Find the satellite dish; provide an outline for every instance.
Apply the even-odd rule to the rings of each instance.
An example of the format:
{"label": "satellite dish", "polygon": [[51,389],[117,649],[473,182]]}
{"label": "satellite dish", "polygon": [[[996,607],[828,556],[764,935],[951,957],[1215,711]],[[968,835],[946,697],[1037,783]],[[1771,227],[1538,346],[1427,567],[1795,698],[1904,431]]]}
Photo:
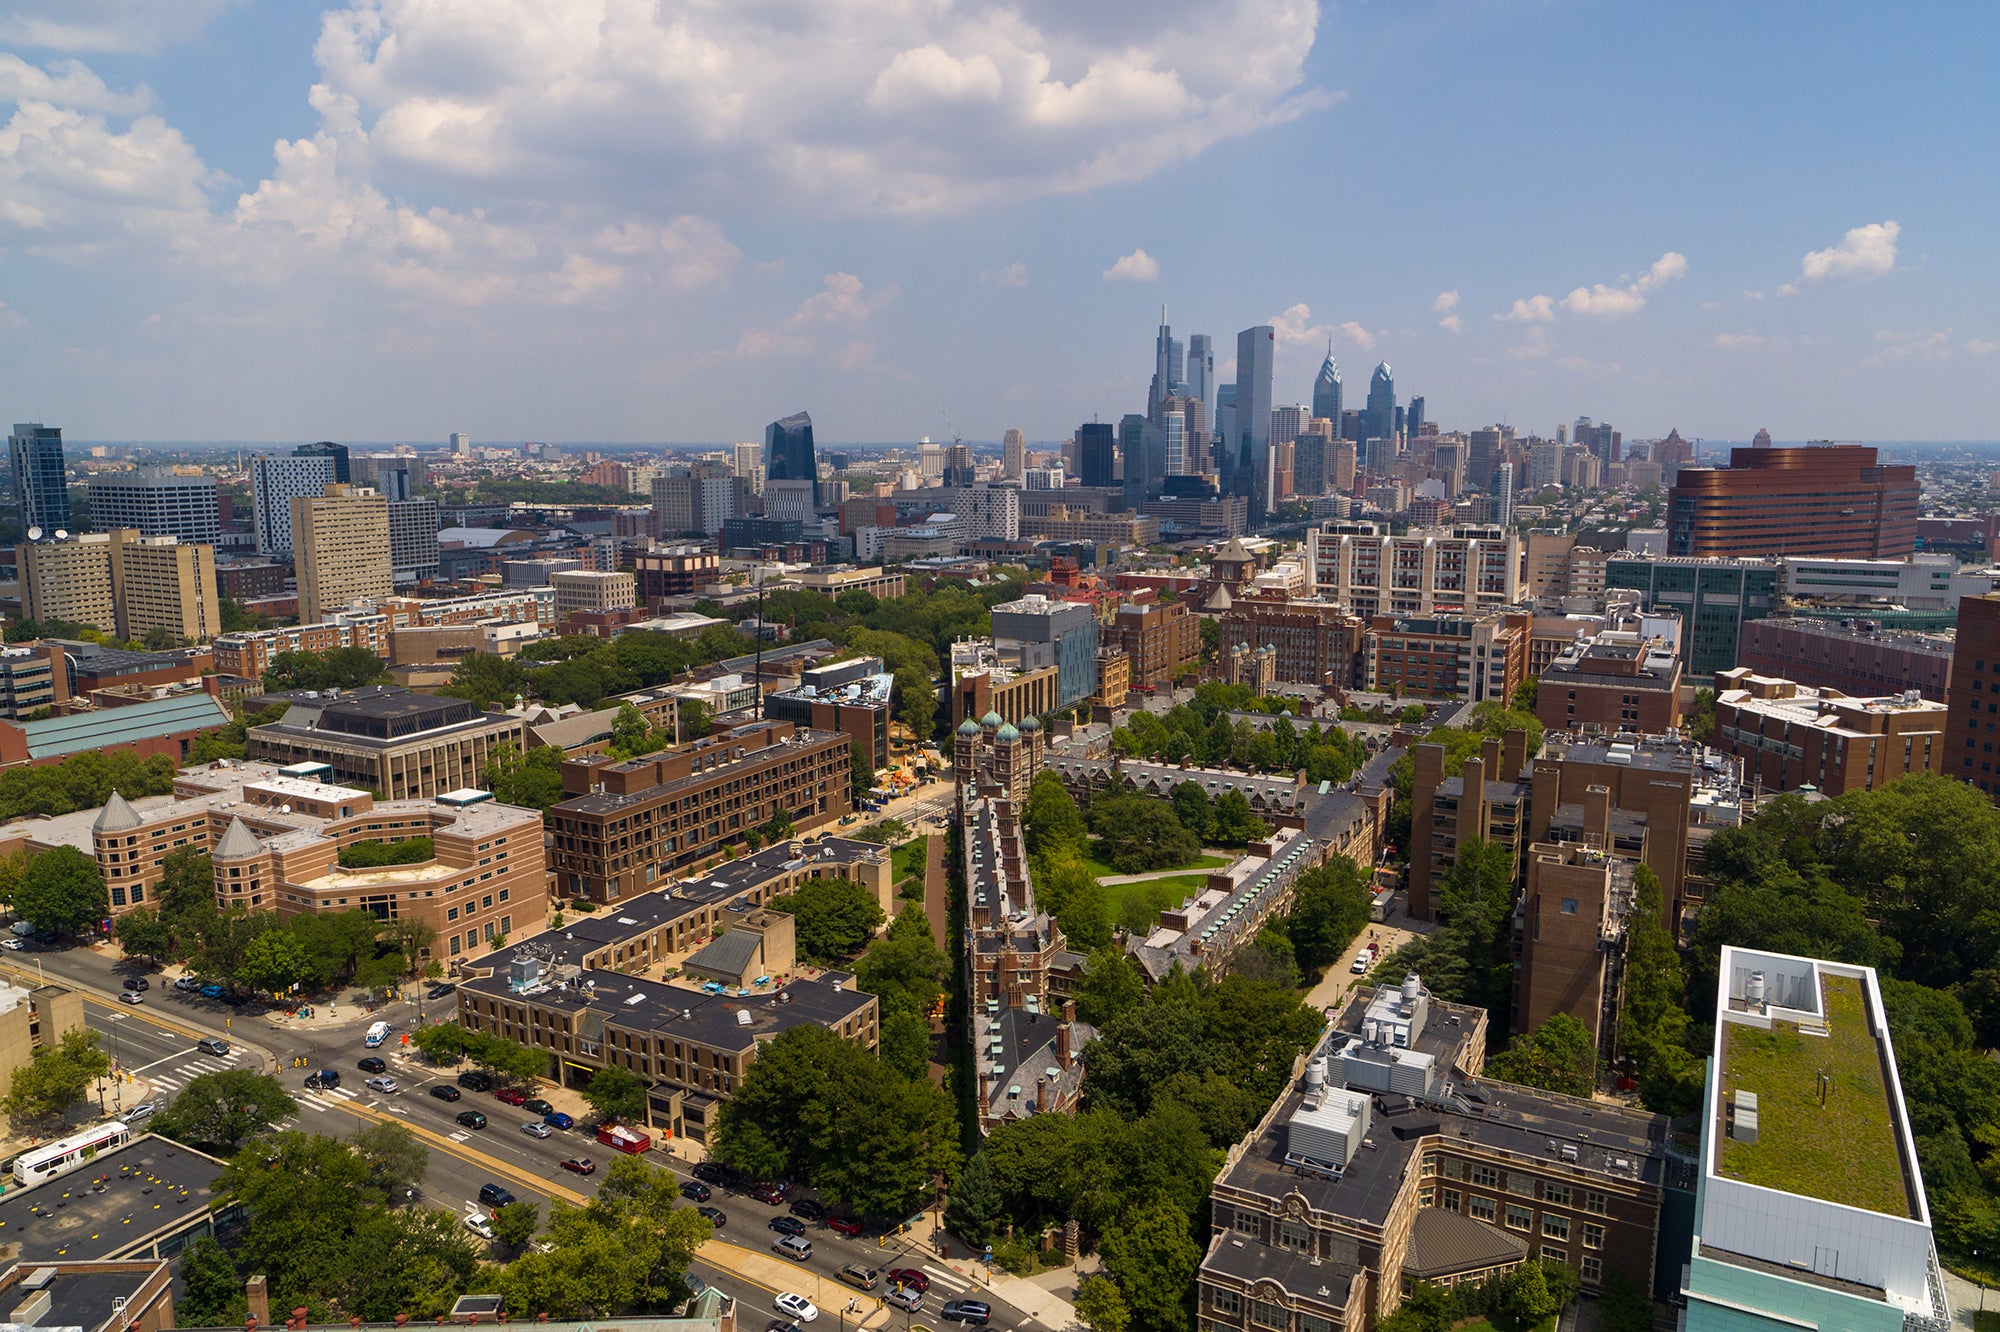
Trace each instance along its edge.
{"label": "satellite dish", "polygon": [[38,541],[42,535],[42,529],[38,526],[34,526],[29,528],[27,535],[30,541]]}
{"label": "satellite dish", "polygon": [[56,539],[60,540],[67,539],[69,534],[66,529],[57,529],[55,533]]}

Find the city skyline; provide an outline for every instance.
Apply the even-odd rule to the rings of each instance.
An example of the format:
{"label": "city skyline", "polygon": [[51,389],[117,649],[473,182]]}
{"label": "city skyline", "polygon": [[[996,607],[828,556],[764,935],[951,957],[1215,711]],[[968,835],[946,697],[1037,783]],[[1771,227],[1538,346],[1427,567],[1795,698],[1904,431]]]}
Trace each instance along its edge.
{"label": "city skyline", "polygon": [[[902,25],[833,7],[800,16],[760,65],[762,32],[728,14],[693,21],[719,59],[687,74],[651,18],[545,5],[472,34],[423,0],[326,8],[206,1],[173,8],[25,0],[0,20],[0,385],[15,419],[60,422],[73,441],[473,438],[616,442],[746,439],[779,412],[810,404],[830,442],[952,436],[1060,438],[1079,420],[1145,410],[1155,361],[1145,343],[1164,302],[1192,364],[1194,332],[1223,341],[1212,382],[1235,382],[1228,337],[1263,323],[1276,329],[1273,402],[1306,402],[1330,337],[1355,401],[1368,366],[1392,363],[1446,430],[1503,422],[1543,435],[1580,413],[1691,438],[1981,439],[2000,397],[1981,370],[2000,349],[1994,261],[1977,226],[1996,187],[1953,167],[1991,140],[1991,96],[1953,14],[1840,14],[1810,28],[1731,9],[1723,43],[1712,25],[1594,6],[1194,7],[1084,18],[1035,3]],[[1295,203],[1238,217],[1218,190],[1253,174],[1294,184]],[[1352,180],[1385,161],[1405,188],[1359,207]],[[784,71],[809,58],[826,70],[811,90],[782,88]],[[1854,86],[1899,86],[1894,105],[1853,99]],[[669,144],[656,131],[671,116],[701,127]],[[805,223],[762,205],[781,192]]]}

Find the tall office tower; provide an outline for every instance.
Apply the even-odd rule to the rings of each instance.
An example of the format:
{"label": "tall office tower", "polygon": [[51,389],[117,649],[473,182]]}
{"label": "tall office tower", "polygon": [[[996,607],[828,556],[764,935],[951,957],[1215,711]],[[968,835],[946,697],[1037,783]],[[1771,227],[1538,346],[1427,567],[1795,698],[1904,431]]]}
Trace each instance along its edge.
{"label": "tall office tower", "polygon": [[1412,443],[1421,435],[1425,419],[1426,399],[1420,395],[1411,399],[1405,416],[1405,439]]}
{"label": "tall office tower", "polygon": [[220,537],[218,490],[214,476],[179,475],[170,467],[142,467],[129,472],[97,473],[88,482],[91,522],[97,530],[134,529],[146,536],[172,535],[184,542],[214,544]]}
{"label": "tall office tower", "polygon": [[754,492],[761,488],[762,446],[755,442],[733,444],[733,463],[735,475],[746,480]]}
{"label": "tall office tower", "polygon": [[1331,469],[1333,443],[1331,422],[1315,416],[1307,422],[1305,429],[1297,434],[1295,441],[1293,486],[1295,494],[1301,497],[1317,497],[1326,493]]}
{"label": "tall office tower", "polygon": [[1467,484],[1476,489],[1491,489],[1494,474],[1504,451],[1504,433],[1500,427],[1473,430],[1470,434],[1467,463]]}
{"label": "tall office tower", "polygon": [[1491,520],[1504,530],[1511,527],[1513,519],[1515,464],[1508,462],[1500,464],[1496,469],[1493,496],[1494,506]]}
{"label": "tall office tower", "polygon": [[1166,445],[1164,428],[1138,414],[1129,414],[1122,418],[1119,431],[1121,454],[1124,462],[1123,473],[1124,498],[1127,508],[1135,510],[1146,500],[1157,497],[1163,488],[1166,472]]}
{"label": "tall office tower", "polygon": [[468,456],[471,452],[471,442],[469,434],[462,432],[452,432],[449,437],[449,445],[451,453],[456,456]]}
{"label": "tall office tower", "polygon": [[1759,449],[1767,449],[1772,447],[1772,438],[1767,428],[1760,427],[1754,435],[1751,447]]}
{"label": "tall office tower", "polygon": [[65,467],[60,428],[34,423],[15,424],[10,440],[10,452],[14,488],[23,529],[39,528],[45,535],[70,528],[70,515],[65,476]]}
{"label": "tall office tower", "polygon": [[114,585],[118,594],[117,633],[125,639],[138,639],[158,627],[179,639],[208,640],[221,632],[220,608],[213,546],[204,544],[184,544],[171,535],[140,537],[127,529],[113,535]]}
{"label": "tall office tower", "polygon": [[1185,397],[1201,401],[1206,407],[1213,404],[1214,378],[1213,356],[1210,336],[1196,333],[1188,338],[1185,365]]}
{"label": "tall office tower", "polygon": [[925,482],[942,484],[945,464],[945,449],[926,438],[920,442],[918,450],[918,473]]}
{"label": "tall office tower", "polygon": [[1308,407],[1302,405],[1281,405],[1273,408],[1271,415],[1270,439],[1273,445],[1292,442],[1305,431],[1308,422],[1311,418]]}
{"label": "tall office tower", "polygon": [[1185,376],[1182,344],[1172,338],[1170,327],[1166,321],[1166,309],[1163,305],[1160,325],[1156,333],[1156,368],[1149,390],[1146,417],[1156,422],[1166,399],[1179,393]]}
{"label": "tall office tower", "polygon": [[1248,496],[1250,520],[1254,523],[1263,517],[1273,501],[1273,463],[1270,440],[1275,330],[1269,325],[1258,325],[1238,333],[1236,417],[1236,437],[1230,446],[1243,473],[1236,492]]}
{"label": "tall office tower", "polygon": [[329,456],[257,457],[250,461],[257,552],[261,554],[292,555],[294,550],[291,502],[294,498],[321,496],[326,485],[335,483],[335,460]]}
{"label": "tall office tower", "polygon": [[1186,422],[1186,412],[1173,404],[1183,400],[1171,398],[1169,409],[1161,413],[1160,423],[1164,438],[1165,476],[1189,475]]}
{"label": "tall office tower", "polygon": [[848,470],[851,465],[851,455],[846,452],[830,452],[821,458],[822,464],[835,474]]}
{"label": "tall office tower", "polygon": [[1324,418],[1334,423],[1334,430],[1337,435],[1342,408],[1342,384],[1338,367],[1333,354],[1331,338],[1329,339],[1327,353],[1315,379],[1312,390],[1311,413],[1313,417]]}
{"label": "tall office tower", "polygon": [[1347,439],[1335,439],[1332,444],[1328,466],[1330,489],[1337,493],[1348,493],[1354,491],[1357,471],[1357,452],[1355,442]]}
{"label": "tall office tower", "polygon": [[1236,384],[1219,385],[1217,389],[1214,428],[1211,435],[1211,452],[1215,471],[1220,477],[1222,493],[1235,495],[1234,482],[1236,468],[1230,450],[1235,431],[1236,408]]}
{"label": "tall office tower", "polygon": [[1110,423],[1093,422],[1080,425],[1076,436],[1078,468],[1083,486],[1108,487],[1116,484],[1116,467],[1115,463],[1116,431]]}
{"label": "tall office tower", "polygon": [[1597,424],[1593,451],[1605,467],[1621,461],[1621,443],[1622,437],[1608,421]]}
{"label": "tall office tower", "polygon": [[340,609],[359,599],[376,599],[390,595],[393,589],[388,502],[377,491],[336,483],[326,485],[321,496],[296,496],[290,500],[292,539],[301,624],[317,622],[329,611]]}
{"label": "tall office tower", "polygon": [[1026,462],[1024,433],[1017,428],[1010,428],[1003,434],[1003,453],[1002,478],[1008,480],[1021,480],[1024,474]]}
{"label": "tall office tower", "polygon": [[943,484],[948,487],[970,487],[976,478],[970,447],[960,443],[955,443],[947,449],[943,474]]}
{"label": "tall office tower", "polygon": [[387,500],[392,578],[397,581],[417,581],[437,576],[440,564],[439,532],[440,525],[438,504],[434,499],[397,499],[384,496]]}
{"label": "tall office tower", "polygon": [[[398,456],[359,455],[350,457],[351,483],[375,488],[392,502],[411,499],[422,465],[414,458]],[[598,465],[603,468],[619,468],[618,464],[607,463]],[[587,484],[611,484],[600,479]]]}
{"label": "tall office tower", "polygon": [[1594,442],[1594,423],[1589,416],[1579,416],[1572,427],[1570,443],[1587,448],[1592,447]]}
{"label": "tall office tower", "polygon": [[1379,436],[1371,436],[1361,443],[1360,449],[1362,470],[1372,478],[1386,477],[1393,465],[1396,457],[1393,440]]}
{"label": "tall office tower", "polygon": [[352,483],[350,452],[347,446],[328,441],[322,441],[313,444],[298,446],[293,452],[293,457],[324,457],[332,459],[334,464],[334,481],[343,484]]}
{"label": "tall office tower", "polygon": [[1733,448],[1729,468],[1680,468],[1667,500],[1670,553],[1695,556],[1796,555],[1897,559],[1914,553],[1920,490],[1913,465],[1881,465],[1875,448],[1841,445],[1808,447]]}
{"label": "tall office tower", "polygon": [[1535,491],[1562,483],[1565,446],[1551,443],[1537,443],[1529,449],[1528,486]]}
{"label": "tall office tower", "polygon": [[1393,442],[1395,435],[1395,391],[1392,369],[1383,361],[1375,369],[1371,377],[1365,415],[1364,438],[1379,437]]}
{"label": "tall office tower", "polygon": [[802,411],[773,422],[767,427],[762,459],[767,483],[782,480],[817,482],[817,469],[812,426],[809,414]]}

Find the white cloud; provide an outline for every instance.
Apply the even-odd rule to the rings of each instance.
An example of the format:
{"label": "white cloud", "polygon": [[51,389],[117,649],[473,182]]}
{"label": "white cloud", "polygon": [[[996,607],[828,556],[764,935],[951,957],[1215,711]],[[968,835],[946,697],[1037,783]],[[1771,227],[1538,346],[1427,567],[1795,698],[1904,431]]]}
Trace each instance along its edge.
{"label": "white cloud", "polygon": [[1806,253],[1801,262],[1801,283],[1880,277],[1892,271],[1895,265],[1900,226],[1892,220],[1849,229],[1839,245]]}
{"label": "white cloud", "polygon": [[806,298],[788,318],[772,328],[752,327],[743,333],[733,353],[739,360],[776,356],[827,356],[843,369],[871,368],[874,364],[874,346],[860,335],[863,327],[876,311],[895,299],[899,289],[894,282],[870,292],[860,278],[842,271],[825,275],[821,289]]}
{"label": "white cloud", "polygon": [[1105,281],[1124,282],[1151,282],[1159,279],[1160,269],[1158,261],[1141,248],[1120,258],[1109,268],[1102,270],[1102,276]]}
{"label": "white cloud", "polygon": [[1028,270],[1024,263],[1016,262],[1000,268],[982,271],[978,279],[982,284],[1000,287],[1018,288],[1028,286]]}
{"label": "white cloud", "polygon": [[5,12],[0,12],[0,44],[18,47],[87,52],[144,52],[193,37],[238,0],[6,0]]}
{"label": "white cloud", "polygon": [[1438,325],[1453,333],[1461,333],[1464,328],[1463,318],[1454,312],[1460,303],[1460,291],[1453,289],[1441,293],[1433,300],[1431,308],[1432,312],[1441,316],[1437,321]]}
{"label": "white cloud", "polygon": [[1952,344],[1952,329],[1914,331],[1880,330],[1874,335],[1878,350],[1864,362],[1874,368],[1907,361],[1930,362],[1950,359],[1956,352]]}
{"label": "white cloud", "polygon": [[1510,310],[1494,316],[1496,320],[1514,322],[1547,322],[1554,319],[1554,302],[1550,296],[1538,295],[1531,298],[1515,300]]}
{"label": "white cloud", "polygon": [[1754,349],[1772,345],[1775,340],[1770,337],[1753,332],[1737,333],[1724,332],[1715,334],[1711,340],[1711,345],[1718,349],[1728,351],[1737,351]]}
{"label": "white cloud", "polygon": [[1527,331],[1524,341],[1506,349],[1506,354],[1513,359],[1534,360],[1547,359],[1553,355],[1554,348],[1552,339],[1547,328],[1539,324],[1534,324]]}
{"label": "white cloud", "polygon": [[5,52],[0,52],[0,104],[31,100],[83,111],[132,114],[152,108],[156,99],[149,89],[142,88],[130,93],[113,91],[90,68],[75,60],[56,60],[43,69]]}
{"label": "white cloud", "polygon": [[1460,316],[1453,314],[1444,317],[1437,321],[1439,326],[1455,334],[1464,332],[1464,319]]}
{"label": "white cloud", "polygon": [[2000,341],[1985,339],[1974,338],[1966,340],[1962,345],[1965,351],[1975,357],[1984,357],[2000,351]]}
{"label": "white cloud", "polygon": [[1274,330],[1277,354],[1304,353],[1317,360],[1328,341],[1339,342],[1366,352],[1374,351],[1378,338],[1385,335],[1371,331],[1356,321],[1345,321],[1338,324],[1317,324],[1312,321],[1310,307],[1300,302],[1265,320]]}
{"label": "white cloud", "polygon": [[1669,282],[1685,275],[1688,265],[1684,255],[1669,251],[1654,262],[1646,272],[1633,279],[1619,279],[1623,285],[1613,286],[1602,284],[1576,288],[1562,301],[1561,307],[1566,313],[1592,317],[1621,317],[1635,313],[1644,307],[1647,297]]}

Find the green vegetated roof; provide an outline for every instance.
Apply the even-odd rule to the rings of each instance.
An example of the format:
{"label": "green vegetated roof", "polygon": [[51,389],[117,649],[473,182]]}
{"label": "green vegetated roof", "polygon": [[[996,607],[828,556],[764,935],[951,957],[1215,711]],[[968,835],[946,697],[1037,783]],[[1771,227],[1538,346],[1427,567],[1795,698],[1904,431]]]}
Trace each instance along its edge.
{"label": "green vegetated roof", "polygon": [[[1727,1023],[1723,1053],[1723,1107],[1736,1090],[1752,1091],[1758,1098],[1759,1138],[1754,1144],[1723,1137],[1719,1174],[1743,1182],[1901,1217],[1913,1216],[1878,1043],[1871,1031],[1860,979],[1821,974],[1828,1035],[1803,1032],[1793,1023],[1777,1022],[1769,1032],[1741,1023]],[[1822,1106],[1822,1073],[1827,1078]]]}

